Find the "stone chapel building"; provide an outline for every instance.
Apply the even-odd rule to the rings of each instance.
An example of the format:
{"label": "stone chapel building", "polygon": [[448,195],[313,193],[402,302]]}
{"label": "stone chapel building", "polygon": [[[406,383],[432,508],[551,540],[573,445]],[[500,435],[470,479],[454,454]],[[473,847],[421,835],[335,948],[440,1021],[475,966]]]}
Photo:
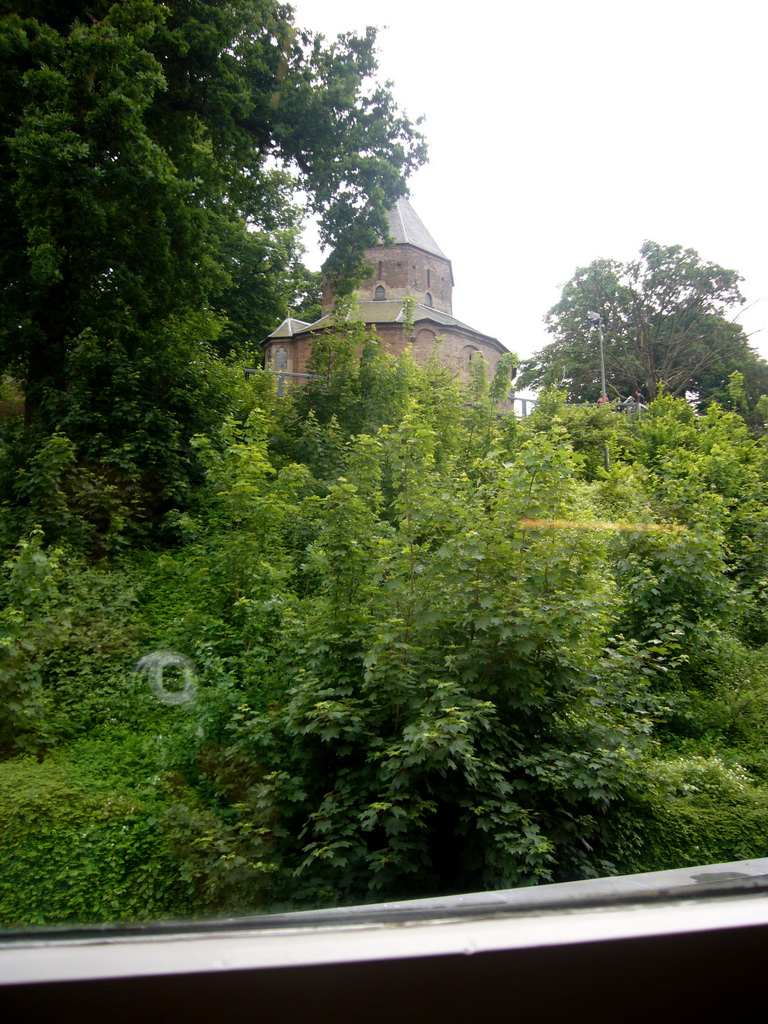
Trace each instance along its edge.
{"label": "stone chapel building", "polygon": [[[371,268],[371,276],[362,283],[354,296],[357,314],[366,325],[374,329],[389,352],[399,356],[409,347],[417,364],[425,364],[439,338],[438,359],[462,376],[467,376],[471,360],[481,355],[489,365],[491,378],[501,356],[509,350],[496,339],[485,335],[452,317],[453,275],[451,265],[407,200],[401,198],[389,213],[389,234],[395,243],[366,250],[365,257]],[[289,316],[264,341],[265,369],[301,374],[306,372],[313,339],[319,332],[332,329],[333,294],[324,282],[321,319],[311,324]],[[406,296],[415,300],[414,327],[411,337],[405,335],[403,303]]]}

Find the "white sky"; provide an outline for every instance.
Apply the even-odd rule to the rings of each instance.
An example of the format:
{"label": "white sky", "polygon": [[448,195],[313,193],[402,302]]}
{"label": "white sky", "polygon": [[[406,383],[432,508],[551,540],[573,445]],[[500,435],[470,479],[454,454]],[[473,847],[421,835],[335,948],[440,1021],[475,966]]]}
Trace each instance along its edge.
{"label": "white sky", "polygon": [[[392,80],[398,101],[412,119],[423,113],[430,160],[410,181],[412,205],[454,266],[454,315],[526,357],[549,340],[541,321],[576,268],[602,257],[626,260],[636,255],[644,239],[693,248],[705,259],[739,271],[745,279],[741,289],[751,307],[740,318],[760,353],[768,357],[768,184],[766,173],[766,106],[768,79],[768,5],[761,0],[645,0],[638,4],[622,0],[476,0],[453,5],[422,0],[292,0],[297,24],[329,35],[379,25],[380,78]],[[321,261],[317,252],[307,261],[317,268]]]}

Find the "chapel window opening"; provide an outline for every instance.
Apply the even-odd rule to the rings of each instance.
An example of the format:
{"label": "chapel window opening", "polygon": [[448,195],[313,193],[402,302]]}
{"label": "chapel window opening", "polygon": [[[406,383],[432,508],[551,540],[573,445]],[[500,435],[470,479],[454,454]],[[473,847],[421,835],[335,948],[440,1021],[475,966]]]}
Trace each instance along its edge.
{"label": "chapel window opening", "polygon": [[481,354],[478,348],[470,345],[464,347],[463,354],[467,361],[465,365],[470,366],[474,359],[478,358]]}
{"label": "chapel window opening", "polygon": [[432,296],[428,291],[425,296],[425,305],[432,307],[433,305],[433,300]]}
{"label": "chapel window opening", "polygon": [[380,285],[376,287],[374,297],[376,301],[380,301],[385,299],[385,290],[383,286]]}
{"label": "chapel window opening", "polygon": [[284,346],[280,346],[277,350],[275,354],[274,366],[276,371],[288,372],[288,352]]}
{"label": "chapel window opening", "polygon": [[382,280],[383,272],[383,262],[379,260],[378,265],[378,280],[380,281]]}

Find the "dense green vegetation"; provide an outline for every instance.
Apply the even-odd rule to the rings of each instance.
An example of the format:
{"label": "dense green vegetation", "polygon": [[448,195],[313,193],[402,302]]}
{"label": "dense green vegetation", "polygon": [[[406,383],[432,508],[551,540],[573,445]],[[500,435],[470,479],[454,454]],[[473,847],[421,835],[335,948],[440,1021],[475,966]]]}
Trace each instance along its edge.
{"label": "dense green vegetation", "polygon": [[[302,266],[300,233],[306,211],[318,215],[322,241],[334,250],[327,269],[341,289],[361,275],[362,251],[386,234],[386,212],[405,191],[405,178],[425,157],[423,139],[376,78],[375,31],[327,41],[294,25],[291,9],[275,0],[8,0],[0,9],[0,376],[11,375],[23,392],[27,430],[16,464],[74,458],[81,467],[81,501],[90,504],[96,544],[112,549],[118,534],[152,527],[200,481],[200,467],[188,439],[215,426],[231,407],[226,365],[258,364],[260,342],[290,311],[313,307],[320,281]],[[67,436],[68,448],[46,448],[57,427]],[[12,476],[17,503],[28,498]]]}
{"label": "dense green vegetation", "polygon": [[[21,541],[9,545],[2,578],[0,916],[8,924],[256,910],[526,884],[762,855],[768,833],[766,730],[768,621],[762,603],[768,577],[768,450],[738,415],[713,404],[704,417],[663,393],[641,419],[594,407],[567,407],[557,392],[548,393],[526,422],[495,412],[498,392],[475,363],[472,382],[462,386],[436,361],[423,369],[389,356],[353,322],[317,347],[315,382],[278,399],[269,374],[232,389],[232,414],[192,442],[205,474],[184,507],[167,512],[154,537],[94,553],[80,473],[64,433],[55,434],[28,475],[30,500],[24,512],[4,507],[5,536],[21,528]],[[197,682],[194,699],[177,705],[156,700],[137,661],[158,650],[189,658]],[[164,669],[163,683],[171,692],[183,683],[181,669]]]}
{"label": "dense green vegetation", "polygon": [[[471,890],[762,855],[768,826],[767,698],[768,456],[761,418],[762,373],[738,329],[724,329],[723,303],[737,296],[737,277],[678,249],[649,248],[636,268],[592,265],[554,311],[562,345],[583,345],[583,312],[602,311],[629,363],[611,367],[613,383],[644,381],[655,401],[642,419],[591,406],[570,407],[552,390],[525,423],[497,412],[508,388],[510,356],[490,384],[477,361],[464,385],[436,361],[423,368],[389,357],[361,324],[340,317],[337,331],[316,341],[312,382],[278,398],[270,374],[242,379],[260,338],[293,307],[315,301],[318,282],[300,265],[298,188],[321,221],[323,240],[336,249],[328,270],[340,288],[354,283],[365,247],[377,242],[407,173],[424,158],[422,138],[375,79],[374,32],[328,42],[301,31],[276,1],[20,0],[2,5],[0,91],[0,371],[0,789],[0,920],[8,926],[234,912]],[[633,362],[630,342],[643,335],[674,356],[669,364]],[[700,391],[702,416],[661,386]],[[582,358],[580,386],[596,395],[594,367]],[[599,306],[586,285],[609,288]],[[545,373],[563,380],[556,359]]]}

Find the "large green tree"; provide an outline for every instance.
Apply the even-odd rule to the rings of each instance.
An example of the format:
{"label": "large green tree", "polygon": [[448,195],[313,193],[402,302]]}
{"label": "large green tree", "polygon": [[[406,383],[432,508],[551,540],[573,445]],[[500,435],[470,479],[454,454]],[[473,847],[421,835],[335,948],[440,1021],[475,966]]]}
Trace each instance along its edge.
{"label": "large green tree", "polygon": [[307,284],[300,262],[298,193],[320,218],[322,240],[336,248],[332,270],[343,282],[355,279],[363,248],[385,229],[385,210],[405,191],[404,178],[425,156],[421,135],[396,109],[389,90],[376,84],[375,32],[330,41],[295,28],[290,7],[273,0],[126,0],[117,4],[106,0],[18,0],[0,5],[0,198],[0,369],[19,379],[25,394],[28,421],[48,432],[58,425],[85,449],[101,438],[101,449],[85,452],[90,460],[120,448],[122,461],[147,463],[147,450],[135,442],[163,406],[165,450],[179,449],[207,408],[219,414],[210,392],[187,379],[220,351],[242,351],[289,308],[292,296]]}
{"label": "large green tree", "polygon": [[768,365],[756,355],[740,325],[734,319],[732,311],[743,303],[737,272],[703,261],[694,250],[645,241],[636,260],[625,263],[602,258],[579,270],[564,287],[561,299],[544,318],[555,339],[527,362],[520,382],[528,386],[565,385],[572,402],[596,401],[601,392],[599,342],[596,326],[597,315],[603,330],[607,389],[610,397],[640,392],[649,400],[655,399],[661,385],[674,396],[695,392],[701,404],[725,394],[729,375],[737,369],[745,375],[745,387],[753,405],[768,387]]}

